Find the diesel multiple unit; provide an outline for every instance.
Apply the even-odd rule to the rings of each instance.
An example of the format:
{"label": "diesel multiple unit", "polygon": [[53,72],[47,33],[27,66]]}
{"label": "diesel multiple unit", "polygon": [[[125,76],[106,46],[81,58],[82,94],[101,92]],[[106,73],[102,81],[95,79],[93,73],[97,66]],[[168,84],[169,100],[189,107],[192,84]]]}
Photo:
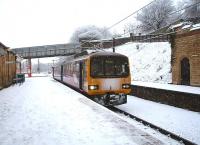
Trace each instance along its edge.
{"label": "diesel multiple unit", "polygon": [[92,53],[84,52],[76,56],[72,59],[66,61],[61,64],[54,67],[53,70],[53,75],[54,79],[58,80],[63,83],[80,90],[88,94],[92,99],[101,104],[106,106],[123,104],[127,102],[127,94],[130,93],[130,87],[131,81],[129,65],[128,57],[117,53],[107,52],[94,52]]}

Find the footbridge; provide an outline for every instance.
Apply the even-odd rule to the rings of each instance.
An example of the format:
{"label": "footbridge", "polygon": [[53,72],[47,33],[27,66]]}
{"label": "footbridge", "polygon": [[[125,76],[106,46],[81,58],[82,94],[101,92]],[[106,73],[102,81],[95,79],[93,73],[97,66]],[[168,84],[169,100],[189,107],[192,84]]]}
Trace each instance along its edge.
{"label": "footbridge", "polygon": [[[81,50],[80,44],[76,43],[70,43],[66,44],[57,44],[53,45],[35,46],[29,47],[15,48],[11,50],[18,56],[24,59],[28,59],[27,69],[28,76],[31,77],[32,72],[32,68],[31,59],[36,58],[54,57],[59,56],[69,56],[80,52]],[[21,62],[19,62],[19,68],[21,74]]]}
{"label": "footbridge", "polygon": [[19,56],[25,59],[40,58],[48,57],[65,56],[73,55],[74,54],[80,52],[80,44],[76,43],[70,43],[66,44],[60,44],[50,45],[38,46],[28,47],[16,48],[12,49],[13,52]]}

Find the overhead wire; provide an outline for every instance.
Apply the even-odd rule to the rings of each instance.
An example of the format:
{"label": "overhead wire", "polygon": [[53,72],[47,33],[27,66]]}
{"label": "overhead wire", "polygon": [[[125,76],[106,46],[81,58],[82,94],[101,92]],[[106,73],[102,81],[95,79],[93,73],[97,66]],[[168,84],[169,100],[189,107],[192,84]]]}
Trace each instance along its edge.
{"label": "overhead wire", "polygon": [[[200,2],[198,2],[196,3],[185,7],[169,13],[166,15],[169,16],[184,10],[195,6],[199,4],[200,4]],[[165,35],[163,34],[164,35],[160,34],[162,35],[157,35],[157,36],[142,40],[140,41],[146,41],[144,40],[152,39],[156,37],[161,37]],[[119,34],[122,36],[127,34],[130,32],[125,32],[127,33]],[[163,27],[158,30],[165,28],[166,26]],[[171,33],[164,33],[168,35]],[[146,5],[147,7],[150,3],[147,5]],[[153,0],[151,3],[154,2]],[[128,17],[128,16],[126,17],[127,19]],[[111,25],[114,26],[116,25]],[[174,22],[176,22],[175,20]],[[117,24],[116,22],[115,24]],[[130,14],[129,16],[130,17]]]}
{"label": "overhead wire", "polygon": [[[117,25],[130,17],[140,11],[146,7],[150,5],[154,2],[158,0],[154,0],[152,1],[146,5],[139,9],[130,14],[124,18],[117,22],[113,24],[104,30],[103,32],[105,32],[109,30]],[[88,40],[89,41],[90,41],[94,39],[94,37],[93,37]],[[83,44],[82,42],[82,45],[86,43],[88,42],[84,42]]]}

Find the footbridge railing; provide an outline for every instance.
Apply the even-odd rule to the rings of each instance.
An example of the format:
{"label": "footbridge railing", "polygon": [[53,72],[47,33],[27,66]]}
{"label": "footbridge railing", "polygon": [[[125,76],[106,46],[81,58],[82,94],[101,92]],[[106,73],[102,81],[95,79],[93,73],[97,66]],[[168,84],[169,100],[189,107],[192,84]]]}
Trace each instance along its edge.
{"label": "footbridge railing", "polygon": [[72,55],[81,51],[80,46],[78,43],[69,43],[67,44],[60,44],[50,45],[38,46],[28,47],[16,48],[12,49],[12,51],[21,57],[25,59],[38,58],[50,57],[61,56],[67,56]]}

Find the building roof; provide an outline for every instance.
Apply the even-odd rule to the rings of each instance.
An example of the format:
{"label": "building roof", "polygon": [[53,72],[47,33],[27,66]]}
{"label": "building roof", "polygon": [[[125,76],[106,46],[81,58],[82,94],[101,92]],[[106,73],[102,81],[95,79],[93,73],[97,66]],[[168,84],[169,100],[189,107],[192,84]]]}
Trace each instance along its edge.
{"label": "building roof", "polygon": [[172,23],[167,26],[157,30],[151,33],[152,34],[161,34],[170,32],[173,28],[176,28],[180,26],[181,27],[183,27],[190,24],[191,26],[196,24],[200,23],[200,17],[195,17],[197,18],[192,18],[180,19]]}
{"label": "building roof", "polygon": [[0,48],[4,49],[5,50],[9,49],[8,48],[8,47],[4,45],[4,44],[0,42]]}

